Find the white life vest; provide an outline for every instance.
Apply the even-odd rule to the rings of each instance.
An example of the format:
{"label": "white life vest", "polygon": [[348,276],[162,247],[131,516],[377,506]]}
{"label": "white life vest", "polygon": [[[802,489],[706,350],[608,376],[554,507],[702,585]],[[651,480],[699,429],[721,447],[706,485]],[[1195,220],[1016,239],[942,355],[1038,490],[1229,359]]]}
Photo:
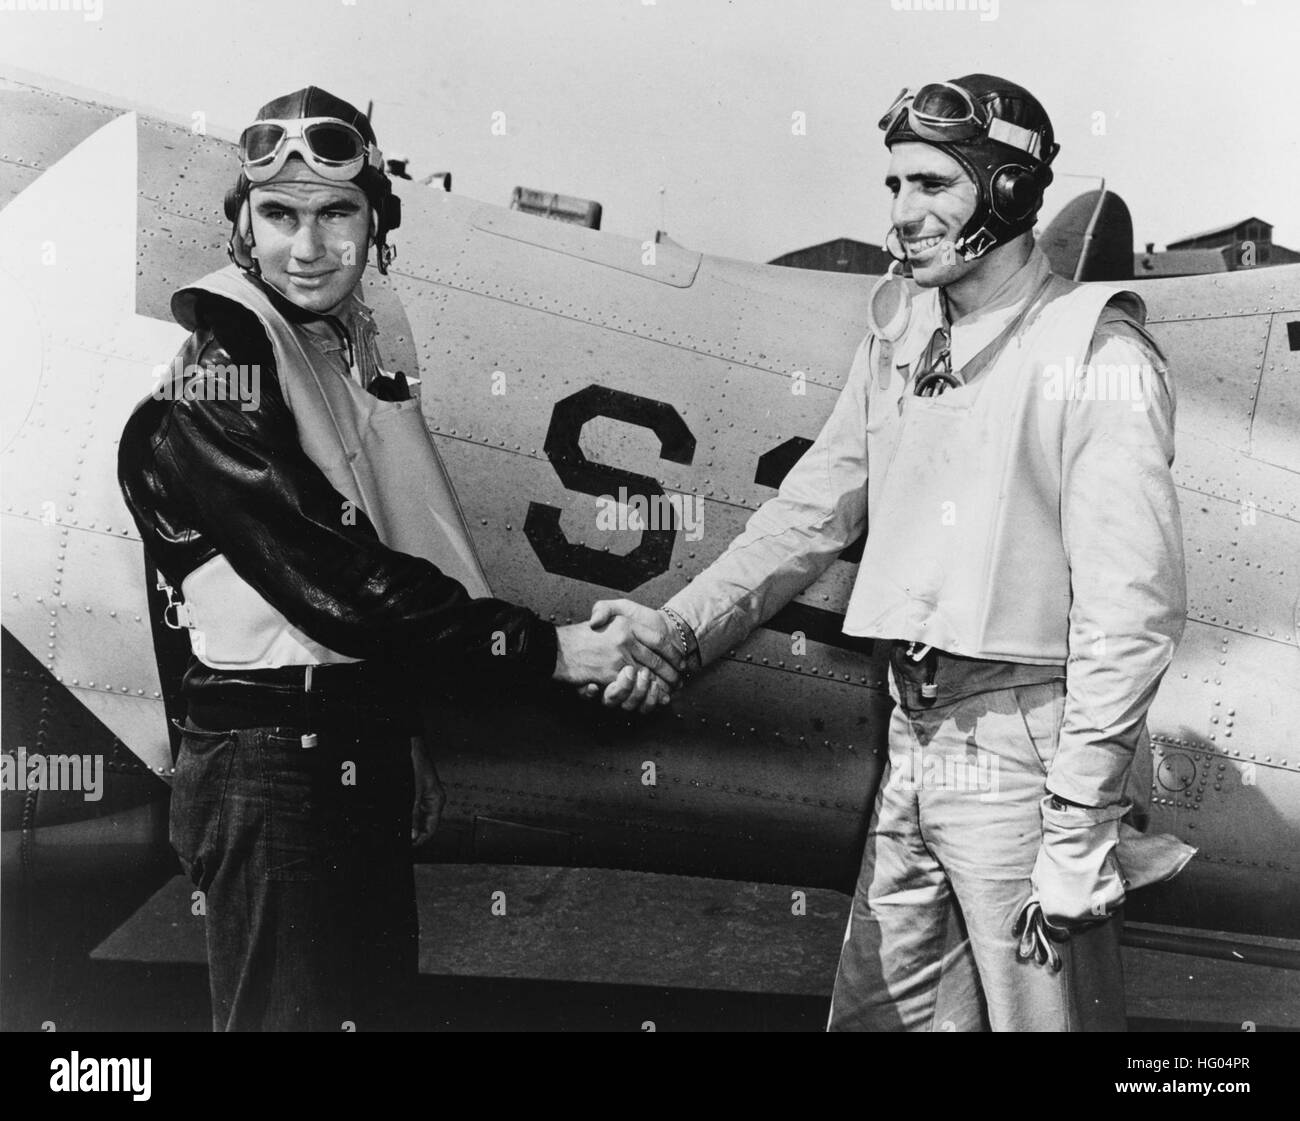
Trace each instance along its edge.
{"label": "white life vest", "polygon": [[[962,656],[1036,664],[1066,662],[1071,586],[1061,527],[1061,453],[1069,402],[1051,388],[1084,365],[1103,307],[1113,300],[1140,325],[1145,315],[1139,297],[1121,289],[1052,277],[1007,345],[970,383],[929,398],[913,394],[916,368],[939,320],[937,290],[919,295],[909,328],[867,380],[868,536],[843,628],[850,635],[914,641]],[[880,356],[863,352],[862,360],[875,363]]]}
{"label": "white life vest", "polygon": [[[272,344],[280,387],[297,426],[301,447],[343,497],[362,509],[387,547],[424,558],[463,584],[473,598],[491,594],[453,488],[427,430],[418,397],[399,402],[379,400],[320,357],[303,332],[286,321],[264,292],[232,265],[175,292],[172,313],[185,328],[196,329],[195,307],[199,293],[211,293],[234,301],[258,316]],[[181,584],[186,608],[179,614],[190,630],[193,653],[202,663],[217,669],[253,669],[357,661],[316,642],[292,624],[237,573],[224,555],[218,555],[188,574]],[[374,347],[373,328],[363,315],[365,337],[353,340],[357,349]]]}

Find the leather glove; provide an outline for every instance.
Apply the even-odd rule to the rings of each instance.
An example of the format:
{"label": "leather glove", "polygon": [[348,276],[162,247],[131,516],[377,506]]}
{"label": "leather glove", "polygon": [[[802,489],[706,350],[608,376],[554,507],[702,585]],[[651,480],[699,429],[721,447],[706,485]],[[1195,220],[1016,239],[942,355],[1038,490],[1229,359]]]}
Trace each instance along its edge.
{"label": "leather glove", "polygon": [[1050,794],[1042,799],[1043,838],[1031,877],[1031,893],[1013,925],[1013,935],[1018,938],[1017,956],[1060,969],[1060,957],[1052,944],[1066,941],[1071,934],[1106,922],[1125,901],[1127,890],[1170,878],[1184,867],[1196,850],[1170,835],[1143,835],[1120,821],[1130,808],[1128,801],[1101,808],[1055,805]]}
{"label": "leather glove", "polygon": [[1131,809],[1128,801],[1101,808],[1067,805],[1061,808],[1050,794],[1041,801],[1043,829],[1042,841],[1031,877],[1031,888],[1049,921],[1057,927],[1089,926],[1108,919],[1125,901],[1126,884],[1117,856],[1120,819]]}
{"label": "leather glove", "polygon": [[1033,959],[1040,965],[1047,965],[1055,972],[1061,969],[1060,956],[1053,943],[1063,942],[1069,938],[1069,931],[1056,927],[1049,923],[1043,914],[1041,903],[1031,897],[1020,913],[1013,928],[1013,936],[1018,938],[1017,956],[1022,959]]}

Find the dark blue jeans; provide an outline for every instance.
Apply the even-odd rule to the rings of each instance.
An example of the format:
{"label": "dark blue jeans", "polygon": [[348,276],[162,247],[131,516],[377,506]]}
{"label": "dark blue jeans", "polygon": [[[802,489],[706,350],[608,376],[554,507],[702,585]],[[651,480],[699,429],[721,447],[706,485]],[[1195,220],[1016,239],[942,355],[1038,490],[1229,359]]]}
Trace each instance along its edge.
{"label": "dark blue jeans", "polygon": [[417,970],[417,929],[410,842],[413,789],[409,733],[341,704],[325,709],[312,722],[318,738],[315,747],[302,746],[303,728],[282,726],[206,731],[187,720],[172,785],[170,840],[194,884],[204,892],[214,1030],[331,1030],[400,1029]]}

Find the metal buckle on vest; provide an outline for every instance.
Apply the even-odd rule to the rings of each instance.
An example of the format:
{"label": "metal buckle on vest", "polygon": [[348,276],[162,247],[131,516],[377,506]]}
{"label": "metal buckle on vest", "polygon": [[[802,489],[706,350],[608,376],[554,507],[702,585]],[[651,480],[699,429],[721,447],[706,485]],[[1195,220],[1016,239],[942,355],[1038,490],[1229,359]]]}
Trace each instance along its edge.
{"label": "metal buckle on vest", "polygon": [[921,358],[934,354],[924,371],[920,372],[913,386],[914,396],[929,397],[938,396],[948,388],[961,388],[963,383],[959,375],[953,372],[951,357],[951,336],[947,325],[936,328]]}
{"label": "metal buckle on vest", "polygon": [[168,601],[162,615],[163,622],[168,628],[173,630],[194,629],[195,623],[191,609],[167,582],[160,572],[157,579],[156,588],[166,594]]}

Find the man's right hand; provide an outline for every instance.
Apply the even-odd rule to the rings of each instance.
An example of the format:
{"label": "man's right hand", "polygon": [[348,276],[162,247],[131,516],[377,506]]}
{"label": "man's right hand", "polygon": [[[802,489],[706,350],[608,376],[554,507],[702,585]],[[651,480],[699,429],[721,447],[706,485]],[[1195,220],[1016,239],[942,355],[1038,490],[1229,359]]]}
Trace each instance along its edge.
{"label": "man's right hand", "polygon": [[[655,610],[629,599],[597,601],[594,605],[589,622],[596,627],[602,627],[615,618],[624,617],[632,624],[634,634],[668,660],[681,672],[686,672],[688,656],[683,649],[679,630],[663,610]],[[579,691],[587,699],[601,698],[606,707],[619,707],[626,711],[649,712],[659,705],[670,703],[669,691],[663,679],[646,681],[645,676],[626,670],[602,692],[597,686],[589,685]]]}
{"label": "man's right hand", "polygon": [[661,688],[653,691],[655,697],[666,697],[667,691],[681,679],[677,664],[681,656],[670,645],[654,644],[654,637],[642,631],[650,644],[643,639],[632,622],[624,616],[614,616],[597,628],[588,622],[557,627],[558,653],[554,678],[559,681],[580,686],[592,685],[605,686],[631,674],[638,706],[651,695],[655,681],[661,682]]}

